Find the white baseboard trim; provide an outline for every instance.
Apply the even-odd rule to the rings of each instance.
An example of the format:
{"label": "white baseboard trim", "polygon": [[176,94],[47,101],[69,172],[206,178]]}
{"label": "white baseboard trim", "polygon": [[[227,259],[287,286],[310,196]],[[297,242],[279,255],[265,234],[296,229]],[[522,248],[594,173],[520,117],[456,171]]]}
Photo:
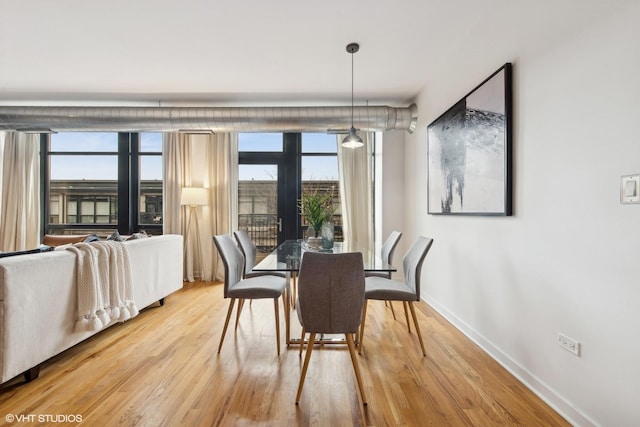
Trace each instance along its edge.
{"label": "white baseboard trim", "polygon": [[490,356],[557,412],[570,423],[574,426],[587,427],[597,427],[598,425],[585,414],[548,386],[533,374],[506,355],[498,348],[441,304],[430,297],[428,302],[425,298],[420,298],[441,315],[455,327],[480,347]]}

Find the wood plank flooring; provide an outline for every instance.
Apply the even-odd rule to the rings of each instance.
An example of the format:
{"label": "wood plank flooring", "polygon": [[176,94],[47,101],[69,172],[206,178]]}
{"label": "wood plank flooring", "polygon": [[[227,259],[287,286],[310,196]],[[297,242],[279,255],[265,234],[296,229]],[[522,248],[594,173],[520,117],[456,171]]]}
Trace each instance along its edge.
{"label": "wood plank flooring", "polygon": [[[364,408],[359,403],[356,382],[346,345],[329,345],[314,348],[299,406],[294,404],[302,363],[297,346],[282,345],[280,357],[276,353],[272,300],[257,300],[245,305],[237,332],[231,324],[220,354],[215,353],[229,301],[222,298],[222,284],[185,283],[185,288],[168,297],[164,306],[152,306],[130,321],[110,328],[44,363],[38,379],[25,385],[20,376],[0,388],[0,425],[7,415],[44,415],[81,416],[83,425],[100,426],[397,426],[569,426],[567,422],[422,301],[416,306],[428,356],[422,357],[416,335],[408,333],[400,304],[395,305],[398,320],[393,320],[390,309],[381,302],[369,302],[364,353],[358,357],[368,403]],[[299,337],[299,325],[294,322],[292,337]],[[8,425],[34,425],[38,423],[16,422]],[[75,425],[56,421],[55,425]],[[281,328],[285,327],[281,310]]]}

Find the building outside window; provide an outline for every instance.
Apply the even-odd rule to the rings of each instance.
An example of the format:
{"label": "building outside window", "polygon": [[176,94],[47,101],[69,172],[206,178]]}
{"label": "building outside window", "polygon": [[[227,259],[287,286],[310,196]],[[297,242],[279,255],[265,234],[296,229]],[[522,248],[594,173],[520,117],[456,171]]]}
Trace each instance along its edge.
{"label": "building outside window", "polygon": [[301,238],[308,225],[302,223],[298,208],[298,201],[303,192],[317,191],[331,193],[336,208],[332,220],[335,225],[335,241],[342,241],[342,228],[337,156],[337,139],[335,135],[316,133],[239,133],[238,138],[239,153],[238,212],[238,228],[247,231],[259,250],[258,257],[271,251],[283,240]]}
{"label": "building outside window", "polygon": [[[43,136],[43,176],[48,177],[44,183],[47,211],[43,217],[49,221],[42,225],[46,234],[76,234],[95,233],[104,237],[118,230],[125,234],[142,230],[150,234],[162,234],[162,138],[160,133],[67,132]],[[137,213],[130,216],[123,210]],[[130,199],[129,194],[137,195]]]}

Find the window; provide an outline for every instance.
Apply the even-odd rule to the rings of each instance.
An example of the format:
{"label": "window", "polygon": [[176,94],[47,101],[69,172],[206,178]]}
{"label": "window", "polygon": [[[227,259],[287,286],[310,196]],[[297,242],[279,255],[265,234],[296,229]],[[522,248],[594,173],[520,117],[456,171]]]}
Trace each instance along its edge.
{"label": "window", "polygon": [[67,234],[94,233],[105,236],[118,229],[124,235],[143,229],[152,234],[162,234],[162,138],[161,133],[70,132],[42,136],[42,170],[44,195],[43,206],[43,230],[49,234]]}
{"label": "window", "polygon": [[238,214],[238,227],[247,231],[261,251],[269,252],[282,240],[301,238],[307,224],[301,224],[298,206],[298,201],[302,192],[314,190],[331,192],[337,207],[333,220],[336,225],[335,239],[341,241],[342,234],[337,156],[337,140],[335,135],[312,133],[239,133],[238,138],[239,151]]}
{"label": "window", "polygon": [[[334,225],[334,237],[336,241],[342,241],[342,220],[338,165],[337,151],[338,147],[337,143],[337,139],[335,135],[314,133],[302,133],[302,155],[301,162],[302,168],[302,192],[318,192],[332,194],[333,204],[336,208],[331,219]],[[302,225],[306,227],[307,223]]]}
{"label": "window", "polygon": [[283,152],[283,133],[240,133],[238,136],[238,150],[245,152]]}
{"label": "window", "polygon": [[163,220],[162,187],[162,133],[142,133],[140,136],[140,143],[139,158],[140,166],[139,207],[140,205],[138,222],[140,226],[161,225]]}

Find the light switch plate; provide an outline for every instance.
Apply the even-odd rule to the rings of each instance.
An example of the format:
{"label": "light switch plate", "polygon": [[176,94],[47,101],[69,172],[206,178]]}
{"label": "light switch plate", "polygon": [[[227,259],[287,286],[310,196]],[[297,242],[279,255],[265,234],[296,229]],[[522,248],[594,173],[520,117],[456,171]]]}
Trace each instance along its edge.
{"label": "light switch plate", "polygon": [[625,204],[630,203],[640,203],[640,174],[633,175],[627,175],[621,176],[620,195],[621,199],[621,203]]}

